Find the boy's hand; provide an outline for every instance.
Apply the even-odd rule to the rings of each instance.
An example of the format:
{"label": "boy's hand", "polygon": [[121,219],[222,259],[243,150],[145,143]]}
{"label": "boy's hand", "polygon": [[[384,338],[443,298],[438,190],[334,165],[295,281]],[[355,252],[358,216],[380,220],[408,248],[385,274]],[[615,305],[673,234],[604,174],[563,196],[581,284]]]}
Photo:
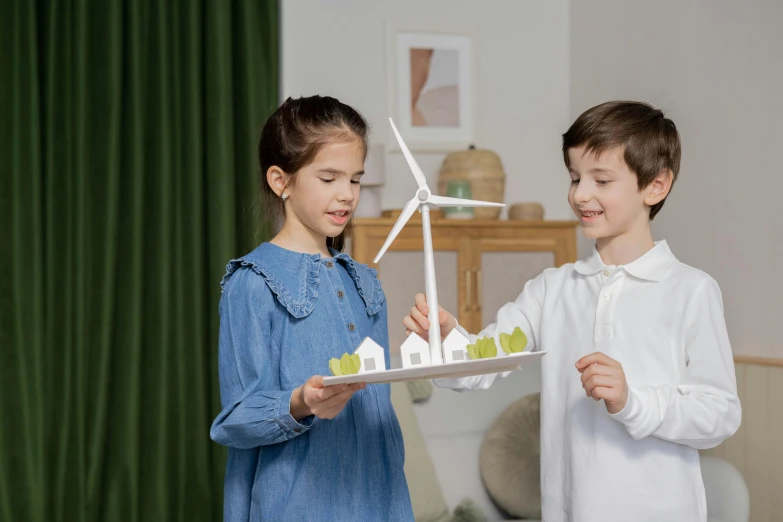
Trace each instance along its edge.
{"label": "boy's hand", "polygon": [[616,414],[623,410],[628,401],[628,388],[624,372],[621,364],[613,359],[600,352],[595,352],[580,359],[576,364],[576,368],[581,374],[581,381],[587,395],[595,400],[603,399],[609,414]]}
{"label": "boy's hand", "polygon": [[311,376],[306,383],[294,390],[291,400],[290,409],[291,416],[298,421],[310,415],[323,419],[332,419],[343,410],[348,401],[355,392],[366,387],[365,383],[344,384],[327,387],[323,387],[323,376]]}
{"label": "boy's hand", "polygon": [[[407,337],[412,332],[416,333],[426,340],[428,337],[427,332],[430,326],[430,323],[428,318],[429,308],[424,294],[420,293],[415,295],[415,304],[412,308],[410,314],[403,319],[403,324],[406,328],[405,333]],[[449,313],[439,306],[439,319],[441,330],[441,335],[444,339],[456,326],[456,319]]]}

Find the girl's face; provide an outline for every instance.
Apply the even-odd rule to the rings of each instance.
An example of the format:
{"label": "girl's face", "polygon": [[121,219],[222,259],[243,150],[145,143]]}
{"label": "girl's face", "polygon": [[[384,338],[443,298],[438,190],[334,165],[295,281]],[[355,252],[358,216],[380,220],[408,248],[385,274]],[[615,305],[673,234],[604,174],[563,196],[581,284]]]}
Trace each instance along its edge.
{"label": "girl's face", "polygon": [[325,247],[326,237],[336,237],[343,231],[358,203],[360,192],[359,183],[364,170],[365,150],[363,142],[356,138],[348,141],[336,141],[323,146],[310,164],[299,170],[290,186],[282,192],[288,196],[285,202],[286,218],[284,229],[288,237],[312,240]]}

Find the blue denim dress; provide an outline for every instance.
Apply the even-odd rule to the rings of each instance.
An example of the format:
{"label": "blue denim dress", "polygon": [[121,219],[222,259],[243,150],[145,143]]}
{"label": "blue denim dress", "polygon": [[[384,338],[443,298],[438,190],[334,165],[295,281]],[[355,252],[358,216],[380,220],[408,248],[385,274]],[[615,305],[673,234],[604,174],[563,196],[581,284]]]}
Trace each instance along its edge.
{"label": "blue denim dress", "polygon": [[224,518],[225,522],[274,521],[413,521],[412,509],[403,468],[404,455],[402,435],[390,399],[390,385],[370,385],[354,394],[342,412],[331,421],[309,417],[296,422],[289,412],[292,391],[313,375],[329,375],[328,360],[354,350],[367,335],[386,349],[386,362],[389,366],[386,300],[374,270],[336,251],[331,258],[293,252],[265,242],[253,252],[228,264],[220,303],[219,372],[222,408],[211,429],[211,439],[229,447],[225,481]]}

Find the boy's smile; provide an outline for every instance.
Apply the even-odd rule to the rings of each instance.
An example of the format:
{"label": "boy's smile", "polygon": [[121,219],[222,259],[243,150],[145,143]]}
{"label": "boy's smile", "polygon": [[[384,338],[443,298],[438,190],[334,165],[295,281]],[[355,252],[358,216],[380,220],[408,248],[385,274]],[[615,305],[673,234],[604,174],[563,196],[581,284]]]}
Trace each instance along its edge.
{"label": "boy's smile", "polygon": [[580,209],[581,215],[581,220],[583,224],[590,223],[596,221],[598,217],[600,217],[603,213],[603,211],[593,211],[582,209]]}

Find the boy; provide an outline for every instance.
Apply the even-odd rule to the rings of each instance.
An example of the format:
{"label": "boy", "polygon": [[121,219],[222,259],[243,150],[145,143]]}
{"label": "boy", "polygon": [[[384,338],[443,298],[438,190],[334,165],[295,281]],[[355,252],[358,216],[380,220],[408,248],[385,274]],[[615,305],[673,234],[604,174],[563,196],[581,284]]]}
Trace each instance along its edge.
{"label": "boy", "polygon": [[[528,337],[528,350],[548,350],[542,361],[541,454],[542,511],[545,522],[692,522],[708,520],[698,450],[713,447],[737,431],[742,413],[737,393],[732,355],[724,319],[719,285],[707,274],[677,261],[665,241],[653,242],[649,223],[660,210],[679,171],[680,143],[675,124],[649,105],[633,102],[608,102],[584,112],[563,136],[563,155],[572,181],[567,198],[587,237],[596,239],[596,247],[589,259],[547,270],[527,283],[517,299],[498,310],[496,321],[477,336],[492,336],[499,347],[499,334],[520,327]],[[428,327],[426,298],[419,293],[415,306],[403,322],[407,329],[425,336]],[[496,375],[436,380],[437,385],[460,390],[489,388]],[[442,310],[439,317],[443,337],[458,325],[451,314]]]}

